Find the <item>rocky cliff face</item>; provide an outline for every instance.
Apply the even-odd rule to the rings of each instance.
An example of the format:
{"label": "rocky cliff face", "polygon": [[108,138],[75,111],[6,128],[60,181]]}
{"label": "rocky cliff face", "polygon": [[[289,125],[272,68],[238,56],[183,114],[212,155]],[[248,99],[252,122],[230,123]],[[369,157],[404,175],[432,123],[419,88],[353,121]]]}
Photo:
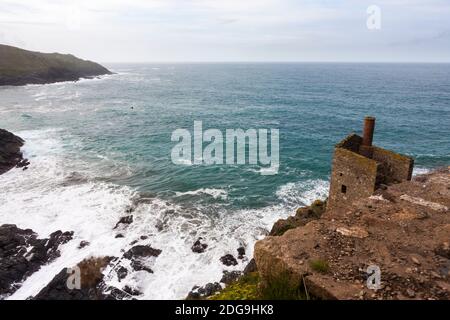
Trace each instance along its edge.
{"label": "rocky cliff face", "polygon": [[[291,282],[305,289],[309,295],[325,299],[450,299],[450,167],[429,174],[417,177],[412,181],[390,186],[368,198],[360,200],[345,208],[329,210],[323,214],[321,218],[287,231],[282,236],[270,236],[256,243],[254,256],[263,284],[282,274],[288,274]],[[380,278],[376,277],[378,267],[380,272]]]}
{"label": "rocky cliff face", "polygon": [[0,129],[0,174],[4,173],[16,166],[22,167],[26,167],[29,163],[23,159],[20,149],[24,145],[24,140],[17,136],[5,130]]}
{"label": "rocky cliff face", "polygon": [[111,72],[99,64],[89,61],[80,59],[70,54],[46,53],[34,52],[0,44],[0,86],[5,85],[10,85],[14,86],[30,84],[43,84],[64,81],[75,81],[81,78],[88,78],[107,74],[111,74]]}

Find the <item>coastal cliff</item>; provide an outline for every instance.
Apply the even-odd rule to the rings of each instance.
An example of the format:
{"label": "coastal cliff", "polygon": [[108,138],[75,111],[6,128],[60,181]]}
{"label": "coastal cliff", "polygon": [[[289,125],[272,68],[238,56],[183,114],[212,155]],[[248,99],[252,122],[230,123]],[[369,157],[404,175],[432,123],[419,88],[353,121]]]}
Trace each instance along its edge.
{"label": "coastal cliff", "polygon": [[77,58],[71,54],[48,53],[43,53],[30,51],[6,45],[0,45],[0,86],[10,85],[15,86],[30,84],[44,84],[65,81],[75,81],[82,78],[86,78],[109,74],[112,74],[109,70],[97,63]]}
{"label": "coastal cliff", "polygon": [[[254,258],[258,269],[260,281],[259,285],[263,287],[282,277],[288,277],[287,282],[310,297],[321,299],[450,299],[450,169],[444,168],[429,174],[418,176],[411,181],[395,184],[378,191],[372,196],[359,200],[344,208],[327,210],[320,218],[287,231],[279,236],[269,236],[255,244]],[[379,287],[368,289],[367,280],[372,275],[369,271],[379,270]]]}
{"label": "coastal cliff", "polygon": [[[224,299],[228,300],[257,299],[450,299],[450,167],[446,167],[401,183],[382,186],[372,195],[343,206],[328,207],[326,202],[317,200],[307,207],[299,208],[294,216],[276,221],[268,236],[255,244],[254,257],[242,273],[238,271],[224,271],[221,283],[209,283],[202,287],[196,286],[188,295],[188,299]],[[129,249],[116,256],[101,256],[81,261],[78,265],[85,280],[77,290],[69,290],[66,285],[69,276],[68,269],[76,266],[66,265],[33,299],[135,299],[143,295],[137,288],[126,286],[121,289],[107,285],[107,279],[117,277],[119,283],[132,270],[153,274],[152,265],[145,264],[148,259],[156,260],[162,251],[145,243],[147,235],[142,234],[129,244]],[[32,230],[9,224],[0,225],[0,300],[8,297],[19,289],[23,281],[59,256],[60,246],[73,240],[74,232],[57,230],[45,238],[41,238]],[[25,169],[29,164],[20,151],[25,140],[5,130],[0,129],[0,174],[18,166]],[[116,238],[122,237],[123,228],[134,223],[133,214],[134,208],[130,206],[112,229],[117,231]],[[208,246],[200,237],[191,247],[193,254],[203,253]],[[375,288],[368,287],[368,281],[378,267],[380,283]],[[238,264],[233,255],[227,254],[219,259],[226,266],[234,266]],[[237,259],[243,259],[246,254],[244,248],[240,246],[237,250]],[[90,242],[83,240],[78,245],[79,250],[89,246]]]}

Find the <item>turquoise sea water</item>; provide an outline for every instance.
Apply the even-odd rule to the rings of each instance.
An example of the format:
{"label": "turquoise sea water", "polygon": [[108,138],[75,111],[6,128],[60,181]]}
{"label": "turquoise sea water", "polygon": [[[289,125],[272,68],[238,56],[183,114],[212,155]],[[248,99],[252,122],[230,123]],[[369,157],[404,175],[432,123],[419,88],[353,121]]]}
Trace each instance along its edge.
{"label": "turquoise sea water", "polygon": [[[10,109],[12,113],[3,113],[0,125],[14,131],[55,127],[80,140],[83,145],[73,147],[73,152],[92,156],[98,154],[127,164],[134,173],[128,177],[114,176],[107,180],[164,196],[170,196],[172,192],[183,192],[204,188],[226,188],[229,192],[229,201],[239,206],[262,206],[277,199],[273,196],[278,187],[289,182],[297,182],[301,176],[306,179],[328,179],[333,145],[351,131],[360,132],[363,116],[370,115],[378,117],[374,143],[415,157],[418,167],[430,167],[450,163],[450,65],[392,64],[219,64],[122,65],[108,66],[120,74],[107,80],[67,84],[60,91],[58,86],[6,89],[1,89],[2,110]],[[171,132],[178,128],[186,128],[192,131],[194,120],[202,120],[204,129],[211,128],[277,128],[281,131],[280,148],[280,173],[275,176],[262,176],[250,166],[197,166],[179,167],[170,162],[170,150],[176,144],[170,141]],[[45,99],[40,99],[25,93],[44,90]],[[48,107],[48,112],[36,113],[33,106],[37,108]]]}
{"label": "turquoise sea water", "polygon": [[[146,298],[163,297],[182,297],[192,285],[217,279],[222,269],[216,258],[243,243],[250,255],[254,241],[263,235],[274,221],[316,198],[326,196],[333,146],[350,132],[360,132],[364,116],[371,115],[377,117],[374,144],[414,157],[419,171],[450,163],[450,64],[247,64],[115,64],[107,65],[116,75],[73,83],[0,88],[0,127],[17,133],[27,140],[25,151],[32,163],[28,171],[14,170],[0,178],[3,190],[0,223],[22,223],[43,233],[50,232],[52,228],[79,229],[82,238],[89,237],[94,242],[96,229],[101,230],[100,224],[114,223],[123,213],[122,209],[137,198],[153,199],[142,209],[143,225],[147,222],[153,245],[171,246],[170,256],[162,257],[161,271],[181,258],[189,268],[210,270],[203,276],[194,277],[180,271],[181,280],[171,281],[163,271],[159,274],[168,293],[162,296],[150,289],[158,279],[148,280],[149,288],[143,289]],[[204,129],[275,128],[280,130],[280,174],[268,176],[261,175],[258,166],[201,165],[185,166],[174,165],[169,156],[174,143],[169,140],[174,129],[185,128],[192,132],[195,119],[202,121]],[[189,256],[189,246],[199,235],[208,238],[211,252],[202,258]],[[92,217],[91,228],[81,227],[60,212],[67,212],[83,221]],[[129,240],[145,230],[130,230]],[[183,252],[177,251],[180,246],[187,246]],[[105,243],[98,243],[98,248],[105,248]],[[27,212],[24,216],[17,216],[17,212]]]}

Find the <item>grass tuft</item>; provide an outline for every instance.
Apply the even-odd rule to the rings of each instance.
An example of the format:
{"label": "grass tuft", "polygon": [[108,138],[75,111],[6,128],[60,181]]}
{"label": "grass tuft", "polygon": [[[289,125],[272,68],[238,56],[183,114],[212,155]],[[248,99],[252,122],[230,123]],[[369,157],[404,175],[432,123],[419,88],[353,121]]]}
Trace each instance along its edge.
{"label": "grass tuft", "polygon": [[330,269],[330,267],[327,261],[322,260],[318,259],[319,260],[314,260],[310,261],[310,266],[312,269],[313,270],[320,273],[328,273]]}

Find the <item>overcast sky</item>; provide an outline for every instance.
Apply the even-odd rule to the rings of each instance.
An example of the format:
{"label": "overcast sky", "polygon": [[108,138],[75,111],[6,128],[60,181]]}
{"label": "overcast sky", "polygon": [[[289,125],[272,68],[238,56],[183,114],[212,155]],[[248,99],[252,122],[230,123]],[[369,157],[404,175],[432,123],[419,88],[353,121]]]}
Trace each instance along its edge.
{"label": "overcast sky", "polygon": [[[450,0],[442,0],[234,0],[82,0],[78,1],[36,0],[0,0],[0,43],[12,45],[36,51],[71,53],[80,57],[101,62],[206,61],[396,61],[450,62]],[[367,20],[376,16],[366,13],[370,5],[376,5],[381,11],[380,29],[368,29]]]}

